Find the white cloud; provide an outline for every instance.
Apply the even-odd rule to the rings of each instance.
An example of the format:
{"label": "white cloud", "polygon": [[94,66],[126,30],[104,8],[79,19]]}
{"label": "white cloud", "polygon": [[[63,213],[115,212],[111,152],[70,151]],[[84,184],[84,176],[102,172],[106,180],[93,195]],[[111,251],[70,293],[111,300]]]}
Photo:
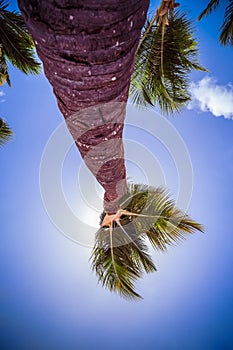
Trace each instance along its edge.
{"label": "white cloud", "polygon": [[0,103],[4,103],[6,101],[4,100],[6,99],[2,98],[1,97],[5,96],[5,93],[1,90],[0,89]]}
{"label": "white cloud", "polygon": [[224,118],[233,119],[233,88],[232,84],[222,85],[218,85],[216,80],[210,77],[206,77],[196,83],[192,83],[190,89],[192,97],[192,101],[188,104],[188,109],[198,109],[204,112],[211,112],[215,117],[223,116]]}

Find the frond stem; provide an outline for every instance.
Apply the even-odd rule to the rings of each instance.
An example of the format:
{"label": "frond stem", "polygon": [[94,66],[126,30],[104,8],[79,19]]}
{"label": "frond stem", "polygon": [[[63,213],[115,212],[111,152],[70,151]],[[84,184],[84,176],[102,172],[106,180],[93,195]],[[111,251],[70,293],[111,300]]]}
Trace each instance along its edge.
{"label": "frond stem", "polygon": [[113,266],[116,276],[118,280],[119,281],[120,281],[115,265],[115,261],[113,249],[113,238],[112,234],[113,232],[112,221],[109,226],[110,240],[110,244],[111,254]]}
{"label": "frond stem", "polygon": [[143,36],[139,44],[137,49],[136,54],[136,56],[139,49],[144,42],[153,25],[154,25],[154,23],[158,17],[158,10],[157,10],[147,29],[146,30],[143,34]]}

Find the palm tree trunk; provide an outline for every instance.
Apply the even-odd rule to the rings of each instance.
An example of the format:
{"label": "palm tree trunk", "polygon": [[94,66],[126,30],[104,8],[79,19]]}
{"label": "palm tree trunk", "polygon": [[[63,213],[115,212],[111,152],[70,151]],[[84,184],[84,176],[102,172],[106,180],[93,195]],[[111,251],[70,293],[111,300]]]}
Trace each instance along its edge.
{"label": "palm tree trunk", "polygon": [[107,213],[115,213],[118,209],[118,200],[125,191],[126,183],[126,176],[122,138],[125,115],[125,109],[134,62],[135,53],[139,42],[141,30],[145,21],[149,0],[19,0],[18,3],[27,26],[35,42],[38,54],[43,63],[45,74],[52,86],[60,109],[67,122],[68,127],[85,162],[98,181],[105,188],[104,206]]}

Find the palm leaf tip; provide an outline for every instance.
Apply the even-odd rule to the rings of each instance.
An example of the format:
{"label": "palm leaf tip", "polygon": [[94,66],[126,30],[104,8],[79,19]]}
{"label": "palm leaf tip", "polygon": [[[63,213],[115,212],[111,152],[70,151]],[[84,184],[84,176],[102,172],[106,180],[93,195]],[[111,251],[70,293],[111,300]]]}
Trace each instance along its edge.
{"label": "palm leaf tip", "polygon": [[13,133],[12,131],[4,120],[0,118],[0,146],[1,146],[8,142],[12,137]]}
{"label": "palm leaf tip", "polygon": [[233,46],[233,1],[231,1],[229,5],[226,8],[224,16],[224,20],[220,28],[220,33],[219,40],[222,45],[227,46],[225,45]]}
{"label": "palm leaf tip", "polygon": [[214,11],[216,10],[220,3],[220,0],[211,0],[206,7],[201,13],[198,17],[199,22],[203,17],[209,16],[207,15],[211,14]]}
{"label": "palm leaf tip", "polygon": [[[233,1],[229,0],[229,2],[225,9],[224,17],[223,22],[219,30],[220,32],[219,40],[222,45],[227,46],[225,45],[233,46]],[[198,20],[200,20],[205,16],[209,15],[210,14],[218,8],[220,4],[220,0],[211,0],[207,6],[198,17]]]}

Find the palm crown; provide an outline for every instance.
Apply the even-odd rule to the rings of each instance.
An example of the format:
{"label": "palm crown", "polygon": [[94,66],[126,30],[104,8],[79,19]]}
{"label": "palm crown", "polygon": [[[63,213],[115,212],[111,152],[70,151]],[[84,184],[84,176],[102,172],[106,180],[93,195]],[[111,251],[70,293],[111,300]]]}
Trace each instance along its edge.
{"label": "palm crown", "polygon": [[[136,55],[135,66],[131,81],[130,95],[133,102],[141,106],[152,105],[158,104],[163,113],[173,113],[179,111],[190,99],[190,95],[188,90],[189,82],[188,74],[193,70],[207,71],[198,62],[198,55],[197,42],[194,37],[194,32],[191,20],[187,18],[186,14],[180,11],[173,11],[177,4],[172,1],[162,1],[160,8],[157,11],[153,19],[146,22],[138,48]],[[168,8],[163,9],[166,5]]]}
{"label": "palm crown", "polygon": [[[173,245],[184,239],[186,235],[192,233],[196,230],[203,232],[203,227],[175,206],[174,201],[170,199],[166,191],[161,188],[154,188],[149,186],[134,184],[128,184],[127,191],[120,201],[119,219],[101,227],[96,234],[96,242],[91,255],[92,268],[97,274],[99,283],[113,291],[117,292],[122,296],[131,299],[142,297],[135,291],[135,281],[142,276],[144,272],[149,273],[157,270],[149,253],[149,249],[148,240],[154,249],[161,251],[165,251],[169,245]],[[104,212],[101,217],[102,226],[106,213]]]}

